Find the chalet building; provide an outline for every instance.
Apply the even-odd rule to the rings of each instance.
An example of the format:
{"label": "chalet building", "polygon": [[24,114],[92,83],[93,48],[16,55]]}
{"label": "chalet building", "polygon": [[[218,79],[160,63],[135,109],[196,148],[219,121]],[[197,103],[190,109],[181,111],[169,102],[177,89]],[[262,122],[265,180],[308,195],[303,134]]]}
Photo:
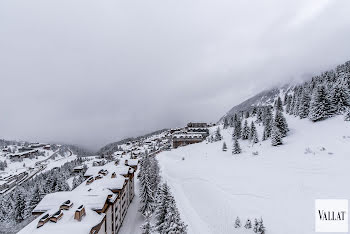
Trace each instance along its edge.
{"label": "chalet building", "polygon": [[200,134],[204,137],[202,138],[207,138],[205,137],[209,136],[209,129],[207,128],[187,128],[187,132],[191,134]]}
{"label": "chalet building", "polygon": [[176,148],[180,146],[185,146],[191,144],[202,142],[204,139],[202,135],[203,134],[192,134],[188,133],[184,134],[178,133],[180,134],[174,134],[172,138],[173,149],[174,148]]}
{"label": "chalet building", "polygon": [[39,151],[36,149],[32,150],[31,150],[23,152],[18,153],[8,154],[9,158],[12,160],[16,160],[29,157],[38,153]]}
{"label": "chalet building", "polygon": [[208,124],[206,123],[198,123],[200,122],[194,123],[191,122],[187,124],[187,127],[190,128],[207,128],[208,126]]}
{"label": "chalet building", "polygon": [[89,168],[84,176],[89,178],[72,191],[51,193],[46,195],[35,208],[32,213],[40,216],[19,232],[20,234],[35,233],[56,233],[93,234],[117,234],[127,213],[127,210],[134,196],[134,169],[128,166],[117,166],[112,162],[102,166]]}

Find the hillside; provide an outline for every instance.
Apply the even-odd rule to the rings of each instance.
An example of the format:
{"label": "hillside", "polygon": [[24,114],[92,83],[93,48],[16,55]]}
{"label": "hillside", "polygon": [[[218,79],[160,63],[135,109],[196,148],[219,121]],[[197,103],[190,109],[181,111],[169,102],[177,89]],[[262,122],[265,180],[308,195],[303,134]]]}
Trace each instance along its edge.
{"label": "hillside", "polygon": [[[224,140],[213,143],[202,143],[188,146],[167,152],[162,152],[158,157],[164,177],[173,190],[181,212],[185,221],[189,226],[189,233],[242,233],[242,229],[236,231],[233,227],[234,220],[239,216],[244,225],[247,218],[253,219],[262,217],[269,234],[286,233],[313,234],[314,222],[313,210],[315,198],[343,198],[350,199],[350,189],[345,185],[350,175],[348,168],[350,161],[350,126],[348,122],[344,122],[342,117],[337,117],[317,123],[313,123],[308,120],[301,120],[295,117],[286,116],[290,129],[289,135],[284,140],[284,145],[277,147],[272,147],[269,140],[252,145],[249,141],[241,141],[242,153],[237,156],[232,155],[232,129],[222,130]],[[227,142],[228,148],[227,153],[222,151],[223,141]],[[262,126],[258,126],[258,135],[262,135]],[[259,152],[253,156],[252,152]]]}

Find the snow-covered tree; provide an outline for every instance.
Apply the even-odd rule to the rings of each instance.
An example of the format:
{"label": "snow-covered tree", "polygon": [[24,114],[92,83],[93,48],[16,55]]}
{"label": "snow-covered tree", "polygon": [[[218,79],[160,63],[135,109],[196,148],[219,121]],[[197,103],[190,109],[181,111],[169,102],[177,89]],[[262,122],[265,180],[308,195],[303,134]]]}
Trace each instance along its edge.
{"label": "snow-covered tree", "polygon": [[229,122],[228,117],[225,117],[223,121],[223,128],[226,129],[229,127]]}
{"label": "snow-covered tree", "polygon": [[308,117],[309,113],[311,97],[310,98],[309,90],[308,90],[304,88],[302,92],[299,107],[298,114],[301,119],[306,118]]}
{"label": "snow-covered tree", "polygon": [[258,220],[255,218],[254,221],[253,231],[256,233],[258,232],[259,226]]}
{"label": "snow-covered tree", "polygon": [[140,201],[141,205],[139,210],[144,216],[148,214],[153,212],[154,208],[154,199],[153,192],[151,186],[149,170],[145,170],[141,176],[139,180],[140,180]]}
{"label": "snow-covered tree", "polygon": [[278,96],[277,100],[276,100],[274,108],[276,109],[274,110],[278,110],[282,112],[283,112],[283,104],[281,98]]}
{"label": "snow-covered tree", "polygon": [[15,196],[15,205],[14,216],[17,223],[18,221],[18,223],[24,220],[25,216],[26,202],[24,196],[21,191],[17,191],[17,192]]}
{"label": "snow-covered tree", "polygon": [[145,221],[141,227],[141,233],[144,234],[152,234],[153,232],[152,233],[152,228],[150,220],[150,214],[146,214],[146,216]]}
{"label": "snow-covered tree", "polygon": [[257,233],[260,234],[265,234],[266,229],[263,223],[263,219],[261,218],[258,222]]}
{"label": "snow-covered tree", "polygon": [[325,87],[322,85],[318,87],[317,87],[314,92],[312,96],[312,98],[310,104],[309,119],[313,121],[318,121],[329,117],[330,113],[329,112],[330,107],[330,103],[328,99]]}
{"label": "snow-covered tree", "polygon": [[169,186],[165,183],[164,183],[159,187],[158,192],[156,207],[154,217],[155,215],[155,229],[160,233],[162,233],[164,228],[165,219],[167,212],[169,201],[170,190]]}
{"label": "snow-covered tree", "polygon": [[345,121],[350,121],[350,107],[346,112],[344,118]]}
{"label": "snow-covered tree", "polygon": [[287,136],[287,133],[289,130],[287,122],[284,116],[283,117],[283,113],[277,110],[275,114],[274,123],[273,125],[277,127],[278,127],[279,131],[280,131],[281,137],[283,137]]}
{"label": "snow-covered tree", "polygon": [[244,227],[247,229],[251,229],[252,227],[251,221],[252,220],[248,219],[247,220]]}
{"label": "snow-covered tree", "polygon": [[214,137],[215,141],[221,141],[222,139],[221,130],[220,132],[220,127],[218,127],[215,132],[215,136]]}
{"label": "snow-covered tree", "polygon": [[254,122],[251,122],[250,134],[249,138],[252,142],[253,143],[257,143],[259,142],[258,137],[257,129],[256,128]]}
{"label": "snow-covered tree", "polygon": [[181,220],[179,212],[176,206],[176,203],[174,198],[172,195],[168,195],[168,204],[167,211],[164,222],[162,234],[171,234],[186,234],[187,232],[187,224],[186,226],[182,220]]}
{"label": "snow-covered tree", "polygon": [[249,128],[247,120],[245,120],[242,132],[242,139],[245,140],[249,139],[250,132],[250,128]]}
{"label": "snow-covered tree", "polygon": [[331,112],[334,112],[334,114],[340,114],[344,112],[347,108],[350,108],[350,93],[349,88],[343,86],[337,85],[332,91],[330,94],[331,106]]}
{"label": "snow-covered tree", "polygon": [[240,228],[241,226],[241,222],[238,216],[236,217],[238,218],[236,218],[234,227],[236,228]]}
{"label": "snow-covered tree", "polygon": [[234,154],[239,154],[241,153],[241,149],[237,138],[234,138],[234,142],[232,152]]}
{"label": "snow-covered tree", "polygon": [[225,142],[223,142],[222,150],[225,151],[227,151],[227,146]]}
{"label": "snow-covered tree", "polygon": [[271,141],[271,145],[274,146],[282,145],[283,144],[281,134],[279,129],[275,124],[272,129]]}

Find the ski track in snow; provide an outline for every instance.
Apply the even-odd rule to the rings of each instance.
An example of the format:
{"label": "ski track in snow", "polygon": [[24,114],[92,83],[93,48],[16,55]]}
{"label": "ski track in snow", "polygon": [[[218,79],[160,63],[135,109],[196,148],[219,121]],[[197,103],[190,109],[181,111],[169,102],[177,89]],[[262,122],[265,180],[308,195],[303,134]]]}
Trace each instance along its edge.
{"label": "ski track in snow", "polygon": [[[179,148],[175,150],[163,152],[158,155],[164,180],[168,182],[176,199],[182,217],[189,226],[189,234],[216,233],[224,234],[235,233],[252,233],[242,228],[237,230],[233,227],[235,219],[239,216],[243,225],[247,218],[253,219],[262,217],[269,234],[307,234],[314,233],[314,200],[320,198],[341,198],[350,199],[350,188],[345,186],[350,175],[350,147],[348,139],[343,137],[349,135],[350,127],[340,116],[317,123],[285,115],[291,130],[284,140],[284,145],[279,147],[272,147],[269,140],[252,145],[245,141],[239,141],[244,152],[236,157],[231,154],[232,144],[231,136],[232,129],[221,131],[228,148],[227,153],[220,150],[224,141],[209,144],[201,143]],[[257,124],[259,139],[262,135],[262,127]],[[258,151],[260,155],[252,156],[253,151]],[[310,149],[311,153],[305,153],[306,149]]]}

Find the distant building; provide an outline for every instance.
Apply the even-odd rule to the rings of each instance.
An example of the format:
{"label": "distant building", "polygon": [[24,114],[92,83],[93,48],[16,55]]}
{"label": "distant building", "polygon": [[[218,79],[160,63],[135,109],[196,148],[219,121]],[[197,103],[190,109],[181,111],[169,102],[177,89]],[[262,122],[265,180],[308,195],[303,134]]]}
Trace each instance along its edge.
{"label": "distant building", "polygon": [[208,124],[206,123],[198,123],[200,122],[193,123],[191,122],[187,124],[187,127],[190,128],[207,128],[208,126]]}
{"label": "distant building", "polygon": [[188,133],[184,134],[182,133],[178,133],[180,134],[175,134],[172,136],[172,140],[173,148],[176,148],[180,146],[185,146],[191,144],[202,142],[204,139],[202,135],[203,134],[192,134]]}

